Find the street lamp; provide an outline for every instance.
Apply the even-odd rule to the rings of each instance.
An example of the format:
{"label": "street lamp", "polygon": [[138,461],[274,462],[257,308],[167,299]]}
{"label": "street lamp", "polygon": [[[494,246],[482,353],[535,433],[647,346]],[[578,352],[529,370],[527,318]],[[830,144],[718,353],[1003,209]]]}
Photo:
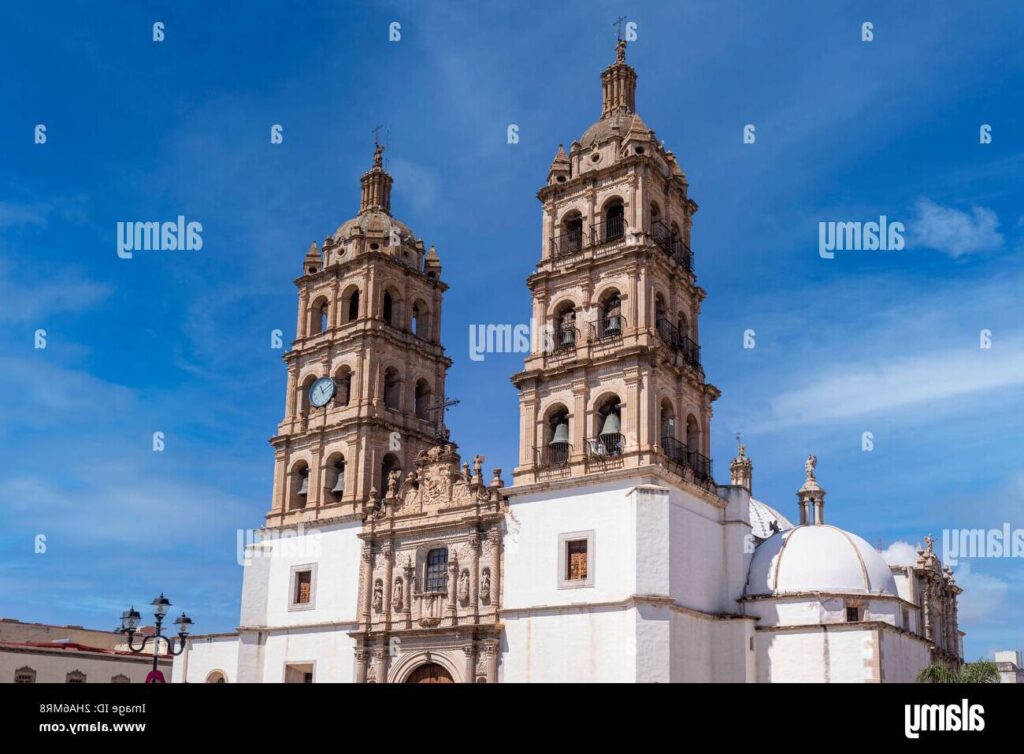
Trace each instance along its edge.
{"label": "street lamp", "polygon": [[127,636],[129,650],[133,653],[140,653],[144,651],[148,642],[153,640],[153,671],[158,671],[159,641],[163,640],[167,645],[167,650],[170,655],[175,656],[180,655],[184,650],[193,622],[184,612],[174,621],[174,625],[178,628],[177,643],[173,637],[164,636],[162,632],[163,621],[172,604],[162,593],[150,603],[153,608],[156,625],[155,634],[144,636],[140,645],[136,647],[133,640],[141,618],[140,613],[132,607],[121,614],[121,632]]}

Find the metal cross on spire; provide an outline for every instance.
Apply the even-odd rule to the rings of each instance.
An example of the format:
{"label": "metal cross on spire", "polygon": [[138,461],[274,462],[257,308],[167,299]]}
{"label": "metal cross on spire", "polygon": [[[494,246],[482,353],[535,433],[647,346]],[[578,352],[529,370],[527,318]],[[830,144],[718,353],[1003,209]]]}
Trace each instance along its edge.
{"label": "metal cross on spire", "polygon": [[620,16],[613,24],[617,29],[617,41],[624,41],[624,27],[627,20],[627,16]]}
{"label": "metal cross on spire", "polygon": [[440,418],[438,430],[438,438],[447,441],[450,437],[450,432],[445,425],[444,417],[447,410],[448,409],[460,403],[459,399],[450,398],[443,396],[434,402],[434,404],[426,409],[429,414],[439,414]]}

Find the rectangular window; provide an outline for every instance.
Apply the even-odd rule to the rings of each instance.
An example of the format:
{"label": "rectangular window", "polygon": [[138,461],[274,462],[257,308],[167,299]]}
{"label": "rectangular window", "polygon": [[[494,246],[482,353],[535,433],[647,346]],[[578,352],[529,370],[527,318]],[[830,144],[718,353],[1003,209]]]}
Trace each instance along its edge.
{"label": "rectangular window", "polygon": [[289,602],[289,610],[310,610],[315,609],[316,581],[317,564],[296,565],[292,567],[290,573],[290,583],[288,596]]}
{"label": "rectangular window", "polygon": [[445,592],[447,588],[447,570],[448,552],[447,548],[437,548],[429,551],[427,558],[425,577],[425,592]]}
{"label": "rectangular window", "polygon": [[291,663],[285,665],[285,683],[308,684],[313,683],[314,673],[314,667],[313,663]]}
{"label": "rectangular window", "polygon": [[846,622],[858,622],[860,619],[860,608],[856,606],[846,606]]}
{"label": "rectangular window", "polygon": [[587,576],[588,556],[588,542],[584,539],[579,540],[572,540],[566,543],[567,549],[567,570],[566,579],[572,581],[586,580]]}
{"label": "rectangular window", "polygon": [[309,604],[311,600],[311,596],[312,576],[311,571],[301,571],[296,574],[296,588],[294,600],[295,604]]}
{"label": "rectangular window", "polygon": [[558,589],[586,588],[594,586],[596,554],[595,541],[595,531],[572,532],[559,535],[558,570]]}

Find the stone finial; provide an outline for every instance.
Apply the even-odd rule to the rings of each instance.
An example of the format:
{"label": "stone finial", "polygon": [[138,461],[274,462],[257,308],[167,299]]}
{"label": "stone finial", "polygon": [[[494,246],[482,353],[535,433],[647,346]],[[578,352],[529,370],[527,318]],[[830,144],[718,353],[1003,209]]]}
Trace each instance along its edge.
{"label": "stone finial", "polygon": [[730,483],[735,486],[743,487],[750,493],[752,493],[752,460],[745,454],[746,446],[740,443],[738,454],[732,461],[730,465]]}
{"label": "stone finial", "polygon": [[313,241],[306,254],[304,260],[303,267],[305,274],[312,274],[320,270],[321,262],[321,256],[316,241]]}
{"label": "stone finial", "polygon": [[571,163],[569,157],[565,152],[562,144],[560,144],[549,170],[548,181],[550,183],[558,182],[560,177],[563,181],[569,178],[571,171]]}
{"label": "stone finial", "polygon": [[616,63],[626,63],[626,54],[627,42],[623,39],[619,39],[616,46]]}
{"label": "stone finial", "polygon": [[363,174],[361,181],[362,192],[360,206],[360,213],[372,210],[379,210],[390,214],[390,202],[393,179],[383,168],[382,161],[384,147],[378,143],[375,147],[373,165],[370,170]]}
{"label": "stone finial", "polygon": [[797,494],[800,508],[800,525],[815,524],[824,524],[824,503],[825,491],[818,483],[815,477],[817,458],[812,454],[807,457],[804,467],[806,478]]}
{"label": "stone finial", "polygon": [[620,39],[616,47],[616,61],[601,73],[603,94],[602,111],[602,118],[606,118],[616,113],[635,113],[635,96],[637,76],[636,71],[626,63],[626,41]]}

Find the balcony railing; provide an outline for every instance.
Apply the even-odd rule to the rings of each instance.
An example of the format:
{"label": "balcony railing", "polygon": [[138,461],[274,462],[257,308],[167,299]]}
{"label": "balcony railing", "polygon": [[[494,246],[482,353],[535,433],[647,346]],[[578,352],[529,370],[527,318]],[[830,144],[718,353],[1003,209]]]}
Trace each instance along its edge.
{"label": "balcony railing", "polygon": [[592,341],[600,341],[621,338],[623,332],[626,326],[626,320],[624,316],[620,315],[611,315],[597,319],[597,323],[589,323]]}
{"label": "balcony railing", "polygon": [[572,450],[571,444],[567,442],[561,443],[550,443],[541,447],[534,447],[538,467],[543,468],[567,466]]}
{"label": "balcony railing", "polygon": [[573,350],[576,346],[580,339],[578,329],[574,327],[561,327],[554,330],[552,347],[554,351]]}
{"label": "balcony railing", "polygon": [[670,461],[682,468],[687,468],[692,470],[695,479],[704,482],[713,481],[711,459],[694,450],[689,450],[685,444],[671,437],[663,437],[661,443],[664,454]]}
{"label": "balcony railing", "polygon": [[619,433],[612,433],[608,434],[603,434],[595,438],[587,438],[586,443],[588,455],[592,458],[600,458],[620,456],[623,451],[623,435]]}
{"label": "balcony railing", "polygon": [[556,257],[563,256],[579,252],[583,249],[584,243],[582,225],[576,228],[571,228],[562,234],[551,238],[551,245],[552,255]]}
{"label": "balcony railing", "polygon": [[681,333],[679,329],[664,318],[659,318],[656,323],[658,334],[665,343],[681,354],[686,363],[696,369],[701,369],[700,356],[700,347],[687,336]]}
{"label": "balcony railing", "polygon": [[651,236],[657,246],[667,255],[689,272],[693,272],[693,253],[679,235],[661,221],[653,221],[651,231]]}
{"label": "balcony railing", "polygon": [[620,215],[607,216],[603,221],[591,226],[591,245],[597,245],[619,241],[625,237],[625,225],[624,216]]}

